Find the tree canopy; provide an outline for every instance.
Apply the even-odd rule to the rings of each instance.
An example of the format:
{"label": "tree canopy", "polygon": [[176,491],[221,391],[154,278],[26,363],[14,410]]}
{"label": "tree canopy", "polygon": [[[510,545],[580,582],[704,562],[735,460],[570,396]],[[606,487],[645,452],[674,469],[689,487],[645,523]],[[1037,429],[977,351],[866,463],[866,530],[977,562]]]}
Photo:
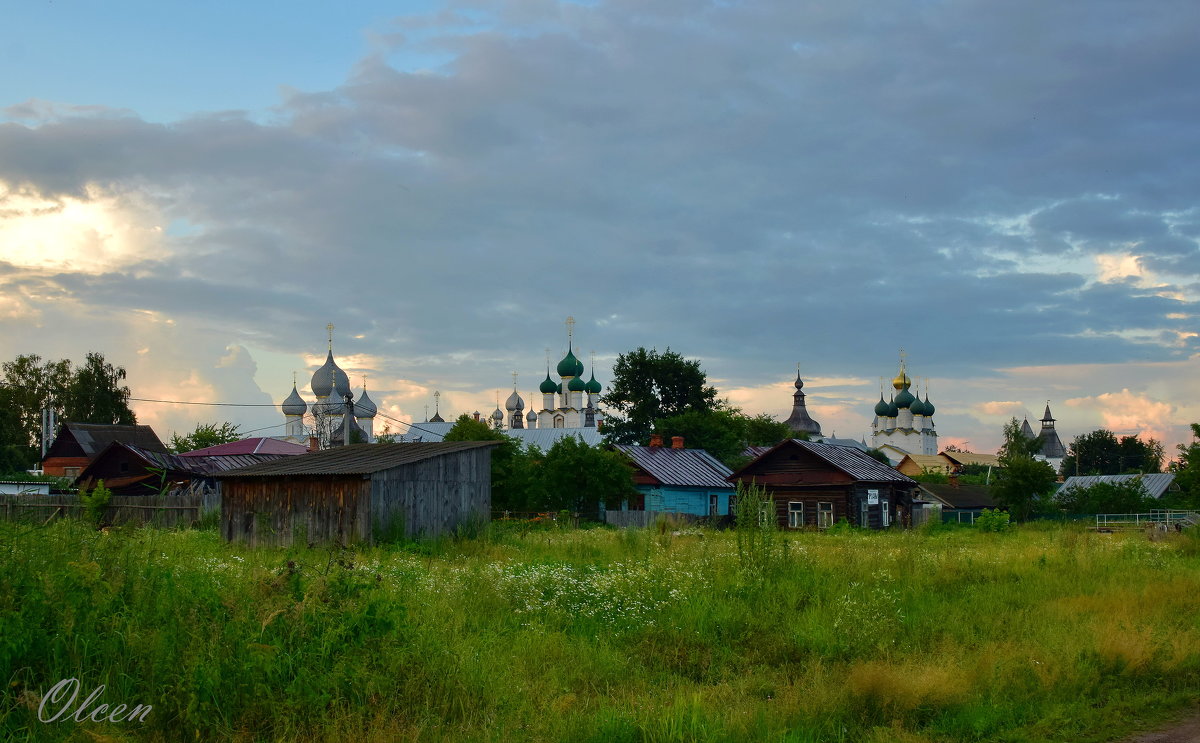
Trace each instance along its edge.
{"label": "tree canopy", "polygon": [[241,436],[238,425],[229,422],[200,424],[199,422],[191,433],[181,436],[176,433],[172,434],[169,446],[170,451],[177,453],[187,452],[240,440]]}
{"label": "tree canopy", "polygon": [[796,435],[784,422],[778,421],[766,414],[748,416],[735,409],[719,409],[715,410],[691,410],[655,421],[653,432],[662,435],[667,443],[673,436],[683,436],[685,447],[703,449],[730,467],[735,468],[746,462],[747,458],[743,453],[748,446],[771,446]]}
{"label": "tree canopy", "polygon": [[90,352],[82,366],[75,368],[70,360],[46,361],[36,354],[20,355],[11,361],[0,364],[0,469],[11,472],[33,467],[40,458],[40,438],[43,408],[54,409],[60,422],[130,425],[136,423],[136,417],[129,407],[130,389],[122,383],[126,378],[125,368],[107,363],[102,353]]}
{"label": "tree canopy", "polygon": [[1135,435],[1117,436],[1112,432],[1104,428],[1076,436],[1069,446],[1060,470],[1064,476],[1083,475],[1106,475],[1160,472],[1164,457],[1164,449],[1161,443],[1153,439],[1144,440]]}
{"label": "tree canopy", "polygon": [[655,349],[640,348],[617,357],[608,393],[600,399],[606,410],[605,428],[607,440],[618,443],[646,444],[657,421],[688,412],[704,412],[722,409],[723,405],[717,398],[716,390],[707,384],[707,377],[698,360],[689,360],[669,348],[661,354]]}
{"label": "tree canopy", "polygon": [[1029,439],[1022,434],[1019,422],[1014,417],[1004,428],[1004,443],[999,454],[999,467],[992,490],[995,501],[1005,507],[1018,520],[1025,520],[1033,513],[1046,507],[1047,498],[1056,485],[1057,477],[1052,467],[1044,461],[1037,460],[1030,454]]}
{"label": "tree canopy", "polygon": [[1175,492],[1169,492],[1163,496],[1163,505],[1167,507],[1196,509],[1200,507],[1200,423],[1191,423],[1193,439],[1188,445],[1182,444],[1177,445],[1180,455],[1174,467],[1176,475],[1174,483],[1180,488]]}

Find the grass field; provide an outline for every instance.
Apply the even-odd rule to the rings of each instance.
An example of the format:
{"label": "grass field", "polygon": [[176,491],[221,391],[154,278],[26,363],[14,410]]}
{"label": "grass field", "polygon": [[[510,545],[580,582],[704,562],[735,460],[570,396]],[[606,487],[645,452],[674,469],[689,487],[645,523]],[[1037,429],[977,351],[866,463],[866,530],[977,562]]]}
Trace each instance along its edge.
{"label": "grass field", "polygon": [[[476,538],[367,549],[239,549],[224,544],[215,531],[97,530],[79,522],[61,521],[45,528],[0,523],[0,669],[5,686],[0,736],[7,740],[302,740],[371,742],[401,740],[678,741],[1103,741],[1146,726],[1200,698],[1200,537],[1171,534],[1153,542],[1144,534],[1098,535],[1067,526],[1029,526],[998,535],[960,529],[937,532],[744,534],[695,530],[530,530],[494,525]],[[103,683],[102,703],[153,706],[143,722],[38,721],[38,705],[56,681],[78,678],[81,700]]]}

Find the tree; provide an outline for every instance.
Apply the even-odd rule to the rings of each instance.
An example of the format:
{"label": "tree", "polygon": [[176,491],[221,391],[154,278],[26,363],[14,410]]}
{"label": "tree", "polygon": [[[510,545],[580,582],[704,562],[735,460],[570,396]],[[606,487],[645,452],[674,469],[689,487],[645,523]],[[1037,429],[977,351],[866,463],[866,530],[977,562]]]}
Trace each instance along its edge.
{"label": "tree", "polygon": [[1083,475],[1108,475],[1160,471],[1164,455],[1163,444],[1153,439],[1143,440],[1136,436],[1129,435],[1118,438],[1114,433],[1105,429],[1100,429],[1076,436],[1068,448],[1068,453],[1062,464],[1061,471],[1064,476]]}
{"label": "tree", "polygon": [[66,396],[63,402],[63,414],[66,420],[85,423],[131,425],[136,424],[136,416],[127,404],[131,393],[128,387],[120,384],[127,376],[124,367],[116,367],[105,361],[103,354],[88,352],[84,365],[75,372],[66,390]]}
{"label": "tree", "polygon": [[173,453],[183,453],[240,440],[241,436],[238,425],[228,422],[218,424],[214,423],[203,424],[197,423],[196,427],[192,433],[182,436],[172,433],[169,448]]}
{"label": "tree", "polygon": [[656,421],[690,411],[708,411],[722,409],[723,405],[717,398],[715,388],[707,385],[707,378],[698,360],[688,360],[669,349],[662,353],[641,347],[619,356],[613,368],[613,377],[608,393],[600,399],[607,410],[604,424],[607,440],[618,443],[646,444]]}
{"label": "tree", "polygon": [[632,476],[633,471],[624,455],[600,445],[590,446],[576,436],[567,436],[558,440],[546,454],[542,470],[546,496],[545,504],[551,510],[589,511],[603,502],[610,507],[617,507],[622,500],[635,494]]}
{"label": "tree", "polygon": [[667,443],[673,436],[682,436],[688,448],[703,449],[730,467],[735,469],[748,461],[744,453],[748,446],[772,446],[785,439],[795,436],[786,423],[777,421],[767,414],[748,416],[735,409],[691,410],[654,422],[654,432],[662,436]]}
{"label": "tree", "polygon": [[1005,443],[999,453],[999,469],[993,491],[996,502],[1005,507],[1018,521],[1026,520],[1031,513],[1042,508],[1047,497],[1055,486],[1057,478],[1053,468],[1045,462],[1034,459],[1030,452],[1029,440],[1021,432],[1020,424],[1014,417],[1004,428]]}
{"label": "tree", "polygon": [[1175,478],[1174,483],[1180,490],[1166,493],[1162,497],[1162,505],[1173,508],[1186,508],[1193,509],[1200,508],[1200,423],[1192,423],[1191,428],[1194,440],[1188,445],[1181,444],[1177,445],[1180,455],[1175,467]]}

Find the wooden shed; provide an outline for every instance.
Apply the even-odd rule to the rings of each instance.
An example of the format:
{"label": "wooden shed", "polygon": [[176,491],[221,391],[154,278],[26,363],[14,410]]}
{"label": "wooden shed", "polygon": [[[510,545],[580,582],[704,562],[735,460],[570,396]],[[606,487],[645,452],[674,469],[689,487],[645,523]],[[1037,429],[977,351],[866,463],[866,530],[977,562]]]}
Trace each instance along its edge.
{"label": "wooden shed", "polygon": [[845,517],[851,524],[871,528],[882,528],[907,522],[911,514],[916,482],[856,448],[792,439],[780,443],[729,476],[729,482],[763,485],[774,502],[776,519],[780,527],[796,529],[811,526],[825,529]]}
{"label": "wooden shed", "polygon": [[399,536],[442,535],[470,520],[491,518],[491,449],[497,442],[463,442],[360,444],[329,449],[230,471],[217,476],[222,488],[221,528],[226,541],[264,544],[371,541]]}

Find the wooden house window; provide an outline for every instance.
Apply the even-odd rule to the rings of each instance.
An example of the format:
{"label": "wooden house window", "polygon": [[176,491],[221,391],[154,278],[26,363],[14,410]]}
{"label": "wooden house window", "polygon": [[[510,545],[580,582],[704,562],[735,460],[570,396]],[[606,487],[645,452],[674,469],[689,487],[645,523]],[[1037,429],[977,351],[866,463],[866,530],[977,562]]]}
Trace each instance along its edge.
{"label": "wooden house window", "polygon": [[718,514],[719,506],[719,496],[716,494],[710,494],[709,499],[709,515],[714,517],[720,515]]}
{"label": "wooden house window", "polygon": [[885,528],[889,527],[890,523],[889,505],[889,501],[885,499],[881,499],[880,503],[881,505],[881,526]]}
{"label": "wooden house window", "polygon": [[832,502],[819,502],[817,505],[817,520],[819,528],[824,529],[833,526],[834,520],[834,511]]}
{"label": "wooden house window", "polygon": [[793,501],[788,503],[788,524],[789,528],[801,528],[804,523],[804,506],[803,502],[797,502]]}
{"label": "wooden house window", "polygon": [[76,477],[81,473],[81,468],[77,467],[64,467],[63,471],[64,477]]}
{"label": "wooden house window", "polygon": [[859,527],[869,527],[870,523],[870,507],[868,501],[865,499],[860,502],[860,516]]}

